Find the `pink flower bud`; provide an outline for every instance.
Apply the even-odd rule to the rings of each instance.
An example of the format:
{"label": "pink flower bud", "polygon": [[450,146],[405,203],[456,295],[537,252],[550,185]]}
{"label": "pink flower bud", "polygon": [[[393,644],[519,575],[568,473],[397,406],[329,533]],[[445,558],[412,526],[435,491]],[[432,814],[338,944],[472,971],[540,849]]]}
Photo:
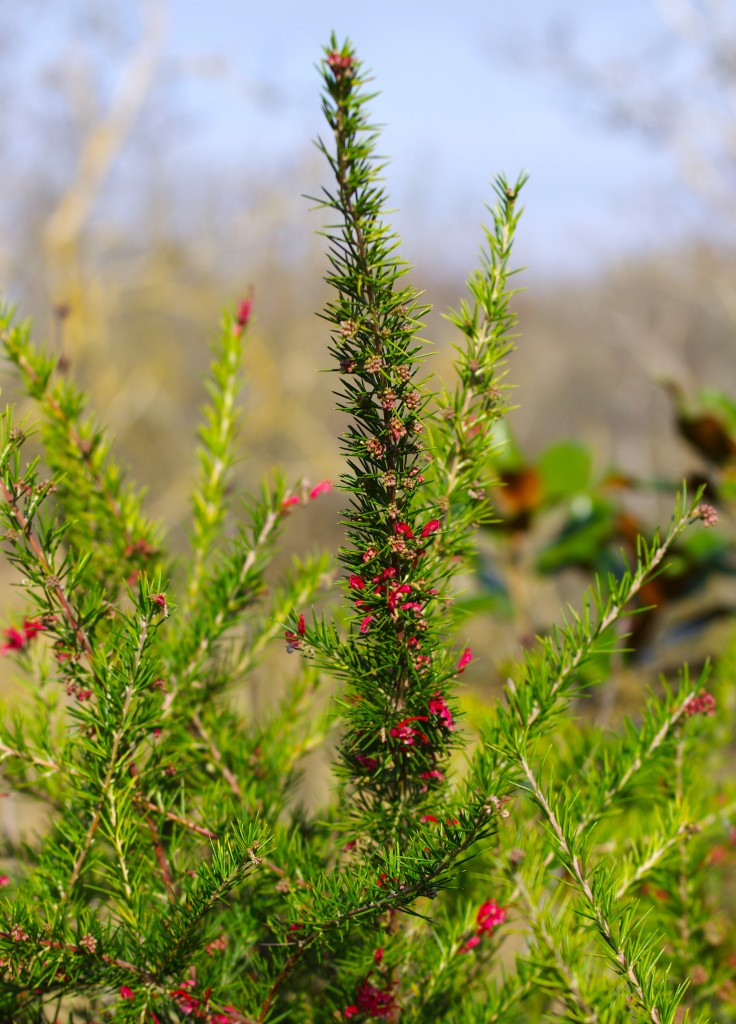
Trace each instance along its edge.
{"label": "pink flower bud", "polygon": [[457,667],[458,674],[462,674],[467,666],[472,660],[473,655],[471,648],[466,648],[462,653],[458,663],[458,669]]}
{"label": "pink flower bud", "polygon": [[313,500],[325,493],[330,492],[333,486],[331,480],[322,480],[311,489],[309,493],[309,498]]}

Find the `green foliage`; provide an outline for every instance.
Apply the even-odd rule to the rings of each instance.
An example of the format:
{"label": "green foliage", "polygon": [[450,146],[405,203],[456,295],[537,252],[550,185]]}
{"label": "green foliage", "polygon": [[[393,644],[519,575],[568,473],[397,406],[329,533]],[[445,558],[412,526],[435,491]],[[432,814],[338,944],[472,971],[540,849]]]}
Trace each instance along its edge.
{"label": "green foliage", "polygon": [[[494,518],[488,498],[505,407],[505,360],[513,346],[511,252],[524,179],[498,179],[479,269],[468,278],[469,299],[450,318],[460,332],[455,384],[435,395],[423,370],[422,307],[387,223],[364,71],[351,46],[332,40],[323,60],[324,112],[333,138],[320,144],[336,180],[320,201],[334,222],[326,231],[333,296],[325,310],[343,432],[346,543],[338,554],[341,603],[324,601],[333,562],[320,552],[283,565],[277,558],[282,529],[328,486],[289,488],[279,475],[241,503],[227,501],[237,448],[237,398],[251,302],[224,319],[213,357],[193,491],[190,555],[179,564],[165,554],[162,532],[145,521],[141,496],[124,479],[81,397],[5,311],[1,343],[38,410],[44,459],[25,460],[26,431],[13,428],[11,409],[0,418],[0,504],[6,554],[21,573],[27,606],[21,626],[7,628],[4,652],[15,658],[29,685],[29,700],[0,726],[0,756],[6,787],[34,798],[48,811],[46,832],[23,844],[3,842],[8,868],[0,910],[0,1019],[26,1024],[51,1020],[234,1024],[383,1019],[408,1022],[641,1021],[734,1020],[733,924],[710,927],[733,898],[735,786],[722,769],[728,727],[717,718],[730,673],[661,685],[620,728],[599,728],[574,718],[580,699],[595,682],[605,687],[607,659],[618,646],[616,629],[692,524],[712,514],[682,489],[666,534],[637,542],[632,562],[592,587],[579,608],[523,654],[498,701],[485,709],[475,743],[461,728],[460,678],[473,654],[453,634],[454,579],[475,554],[478,526]],[[548,497],[569,500],[591,484],[586,450],[568,445],[549,450],[538,466]],[[234,692],[285,629],[285,645],[269,666],[272,700],[257,714],[244,714]],[[333,757],[334,792],[308,793],[303,758],[318,749]],[[329,712],[321,694],[334,688]]]}

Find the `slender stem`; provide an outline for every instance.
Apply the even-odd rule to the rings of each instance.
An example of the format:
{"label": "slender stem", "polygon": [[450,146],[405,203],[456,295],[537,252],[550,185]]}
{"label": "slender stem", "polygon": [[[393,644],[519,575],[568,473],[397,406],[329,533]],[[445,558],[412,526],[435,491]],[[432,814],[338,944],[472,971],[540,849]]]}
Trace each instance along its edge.
{"label": "slender stem", "polygon": [[594,895],[587,877],[584,872],[578,853],[570,846],[554,811],[541,788],[532,769],[524,756],[519,754],[519,763],[529,783],[536,800],[552,829],[560,849],[564,854],[566,862],[594,916],[599,931],[612,952],[640,1005],[647,1013],[652,1024],[662,1024],[662,1018],[657,1005],[649,1006],[644,992],[643,979],[639,977],[635,964],[627,957],[625,949],[617,942],[610,923],[605,916]]}

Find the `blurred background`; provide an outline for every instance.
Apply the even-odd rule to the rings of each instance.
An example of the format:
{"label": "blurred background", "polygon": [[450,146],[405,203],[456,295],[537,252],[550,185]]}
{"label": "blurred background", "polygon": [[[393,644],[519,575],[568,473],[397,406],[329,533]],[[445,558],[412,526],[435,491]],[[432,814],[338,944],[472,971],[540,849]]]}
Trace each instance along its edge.
{"label": "blurred background", "polygon": [[[35,337],[58,349],[116,439],[118,457],[148,489],[148,513],[167,522],[174,549],[184,553],[197,414],[205,398],[202,380],[220,313],[254,289],[239,486],[252,486],[275,465],[291,480],[336,478],[341,468],[327,364],[325,324],[315,315],[325,301],[322,213],[311,209],[328,172],[311,142],[323,131],[316,64],[332,30],[351,37],[382,90],[373,103],[388,164],[387,186],[414,280],[434,306],[424,334],[434,345],[431,367],[449,379],[453,335],[441,312],[458,302],[475,259],[492,175],[530,171],[516,257],[525,291],[516,299],[521,334],[508,379],[517,387],[507,449],[498,459],[500,528],[486,536],[459,605],[460,633],[479,654],[466,678],[480,691],[504,674],[504,661],[558,617],[561,599],[576,601],[593,570],[620,572],[637,534],[667,520],[682,477],[709,483],[709,501],[720,506],[721,527],[694,533],[650,597],[662,610],[632,619],[633,652],[619,659],[618,676],[638,691],[641,672],[671,671],[686,656],[696,664],[725,644],[735,602],[733,548],[736,428],[736,6],[721,0],[620,0],[614,5],[568,0],[527,0],[522,9],[502,3],[346,2],[132,0],[6,0],[0,7],[0,83],[5,129],[0,140],[0,278],[3,294],[34,322]],[[309,505],[288,541],[294,548],[338,542],[340,497],[334,494]],[[18,594],[2,589],[4,622],[18,612]],[[5,376],[3,398],[16,401],[15,382]]]}

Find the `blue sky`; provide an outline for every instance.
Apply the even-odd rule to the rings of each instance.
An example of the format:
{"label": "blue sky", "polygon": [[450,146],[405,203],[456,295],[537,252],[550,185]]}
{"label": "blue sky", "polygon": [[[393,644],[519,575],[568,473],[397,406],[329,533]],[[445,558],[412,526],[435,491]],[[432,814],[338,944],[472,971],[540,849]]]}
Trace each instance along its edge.
{"label": "blue sky", "polygon": [[382,94],[375,102],[376,119],[384,123],[383,148],[391,157],[389,189],[408,231],[419,221],[456,222],[460,259],[471,258],[490,177],[501,169],[513,177],[523,166],[531,175],[526,194],[527,215],[522,238],[525,259],[534,266],[583,269],[603,258],[648,245],[661,227],[647,209],[647,192],[675,187],[675,176],[668,159],[631,133],[610,131],[582,111],[571,90],[553,75],[524,67],[513,51],[542,37],[552,21],[566,21],[593,60],[635,56],[642,40],[663,30],[658,14],[646,0],[619,0],[614,4],[558,0],[526,0],[522,4],[400,0],[353,3],[330,0],[302,3],[279,0],[266,4],[211,0],[206,4],[175,2],[172,51],[191,54],[208,50],[225,54],[236,74],[247,81],[277,83],[287,100],[279,110],[262,110],[244,100],[219,103],[215,87],[191,80],[189,101],[199,109],[215,150],[225,136],[251,160],[286,159],[321,129],[313,64],[331,29],[350,36],[373,71]]}
{"label": "blue sky", "polygon": [[[513,177],[523,167],[530,173],[519,252],[535,276],[596,269],[609,259],[648,247],[656,237],[670,238],[686,227],[676,172],[669,158],[630,132],[612,130],[598,121],[562,77],[532,66],[518,55],[533,49],[554,22],[570,27],[580,49],[596,64],[615,58],[636,58],[644,41],[663,31],[659,16],[649,0],[618,0],[614,3],[567,0],[526,0],[522,3],[374,0],[359,3],[331,0],[271,0],[267,4],[233,0],[170,0],[171,28],[167,54],[169,68],[176,68],[177,101],[187,113],[187,126],[169,156],[172,161],[203,161],[210,170],[222,162],[276,179],[283,168],[297,161],[322,129],[315,64],[331,31],[350,36],[375,76],[381,94],[374,102],[375,119],[385,125],[381,149],[392,159],[387,182],[392,202],[401,208],[395,222],[418,246],[433,246],[438,262],[460,266],[472,262],[490,178],[501,170]],[[30,6],[47,12],[27,37],[28,53],[40,60],[74,47],[69,18],[80,2],[56,0],[49,5],[29,0]]]}

